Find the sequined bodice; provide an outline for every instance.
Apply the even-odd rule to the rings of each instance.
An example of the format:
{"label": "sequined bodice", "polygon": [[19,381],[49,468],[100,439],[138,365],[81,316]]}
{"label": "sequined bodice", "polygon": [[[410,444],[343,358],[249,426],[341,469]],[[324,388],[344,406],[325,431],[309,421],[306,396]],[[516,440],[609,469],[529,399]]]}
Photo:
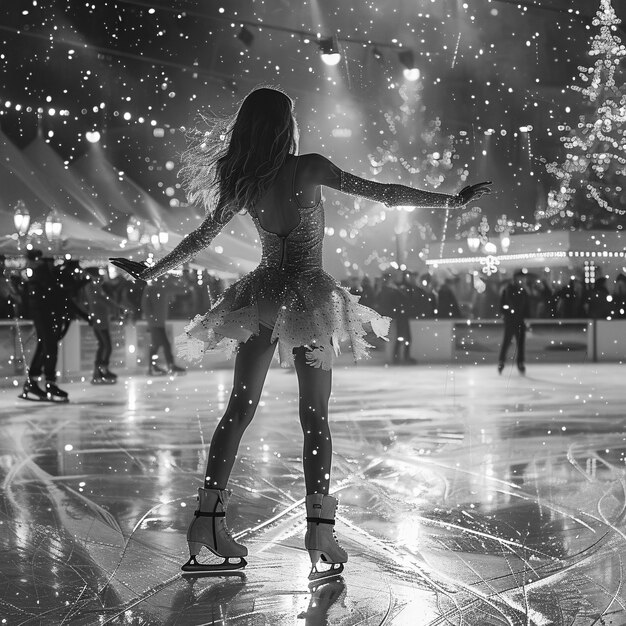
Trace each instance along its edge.
{"label": "sequined bodice", "polygon": [[260,266],[276,268],[289,273],[298,273],[322,268],[322,254],[325,222],[323,206],[321,202],[313,207],[307,208],[299,207],[300,223],[286,236],[277,235],[264,229],[257,218],[252,216],[253,220],[258,232],[262,247],[262,255]]}

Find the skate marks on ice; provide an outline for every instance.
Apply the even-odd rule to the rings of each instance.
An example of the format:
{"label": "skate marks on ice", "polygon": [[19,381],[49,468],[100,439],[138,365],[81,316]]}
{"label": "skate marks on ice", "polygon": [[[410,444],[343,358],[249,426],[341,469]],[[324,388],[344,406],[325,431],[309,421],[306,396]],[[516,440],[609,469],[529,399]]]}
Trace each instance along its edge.
{"label": "skate marks on ice", "polygon": [[[249,564],[241,576],[183,580],[179,568],[187,558],[185,536],[202,467],[201,441],[207,439],[224,399],[217,380],[215,395],[203,377],[159,385],[157,394],[142,382],[127,387],[125,405],[114,406],[121,390],[98,389],[85,408],[80,387],[70,388],[73,404],[14,413],[0,425],[0,542],[4,556],[0,615],[10,624],[101,623],[146,624],[363,624],[435,625],[442,624],[557,624],[622,626],[626,621],[624,586],[624,429],[622,388],[605,372],[590,377],[588,368],[585,405],[575,374],[563,382],[547,368],[543,380],[482,378],[443,369],[394,371],[392,380],[381,367],[336,372],[336,393],[332,411],[335,458],[333,482],[339,501],[337,535],[351,557],[341,578],[313,590],[308,587],[309,558],[303,548],[304,520],[301,449],[293,376],[271,372],[263,407],[245,439],[233,479],[232,530],[250,549]],[[1,399],[2,407],[23,405]],[[209,401],[198,402],[197,387]],[[492,393],[494,384],[503,384],[500,394]]]}

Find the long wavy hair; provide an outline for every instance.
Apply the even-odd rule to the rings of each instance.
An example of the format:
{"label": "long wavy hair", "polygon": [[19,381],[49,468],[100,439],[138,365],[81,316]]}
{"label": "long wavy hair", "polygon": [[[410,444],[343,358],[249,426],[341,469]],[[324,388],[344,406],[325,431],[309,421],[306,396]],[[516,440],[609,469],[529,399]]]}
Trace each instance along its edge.
{"label": "long wavy hair", "polygon": [[293,101],[284,92],[272,87],[258,87],[247,95],[234,116],[222,117],[212,114],[200,114],[200,126],[187,131],[188,147],[181,155],[182,166],[179,172],[190,203],[203,204],[206,213],[211,215],[220,222],[226,222],[234,213],[252,208],[272,183],[289,154],[297,154],[298,146],[297,124],[293,112]]}

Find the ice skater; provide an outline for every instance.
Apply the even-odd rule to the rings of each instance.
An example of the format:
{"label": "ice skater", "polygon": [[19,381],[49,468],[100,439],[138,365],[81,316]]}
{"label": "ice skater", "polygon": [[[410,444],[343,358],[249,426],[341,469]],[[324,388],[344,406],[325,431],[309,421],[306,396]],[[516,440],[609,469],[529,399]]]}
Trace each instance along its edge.
{"label": "ice skater", "polygon": [[[28,377],[19,398],[34,401],[44,401],[65,403],[69,401],[68,393],[57,386],[57,371],[58,345],[67,321],[64,312],[64,295],[57,279],[52,258],[43,257],[43,251],[33,248],[26,253],[27,263],[32,273],[27,283],[27,294],[28,310],[34,325],[37,339],[36,347],[28,371]],[[41,388],[38,383],[42,373],[45,378],[45,388]]]}
{"label": "ice skater", "polygon": [[88,321],[92,328],[98,344],[95,356],[94,369],[91,381],[93,385],[104,384],[115,384],[118,376],[109,369],[110,360],[112,352],[112,344],[110,330],[110,316],[114,314],[119,315],[122,311],[121,307],[113,302],[104,291],[102,287],[103,278],[98,267],[94,266],[85,268],[85,273],[90,279],[83,287],[84,304],[88,317]]}
{"label": "ice skater", "polygon": [[523,271],[516,271],[513,277],[513,282],[508,284],[502,291],[501,296],[500,306],[504,324],[504,333],[498,363],[498,373],[502,373],[511,341],[515,336],[516,344],[516,362],[520,374],[525,374],[525,349],[526,319],[529,315],[529,298],[528,293],[524,285],[525,277]]}
{"label": "ice skater", "polygon": [[[184,572],[228,571],[246,566],[247,548],[232,539],[225,520],[230,495],[227,486],[241,439],[254,415],[275,349],[283,366],[295,365],[299,387],[299,414],[304,437],[303,465],[306,488],[306,545],[312,564],[310,580],[339,574],[349,557],[333,536],[337,499],[329,494],[332,448],[328,408],[331,386],[333,357],[344,340],[349,343],[355,360],[366,356],[369,347],[364,336],[369,329],[381,338],[387,335],[390,320],[367,308],[322,269],[324,214],[321,192],[322,185],[392,206],[405,205],[436,208],[458,208],[490,191],[488,182],[467,187],[456,195],[433,193],[397,184],[381,184],[347,173],[319,154],[298,155],[298,132],[291,99],[279,89],[257,88],[247,96],[231,119],[211,119],[209,132],[200,132],[183,156],[182,176],[190,201],[203,203],[207,218],[172,251],[152,266],[118,257],[111,261],[139,280],[151,280],[184,263],[209,244],[235,214],[245,209],[254,221],[263,249],[259,266],[229,287],[206,315],[198,315],[185,330],[179,349],[189,357],[201,357],[204,352],[221,346],[236,350],[233,386],[227,409],[216,429],[210,445],[203,487],[199,489],[199,506],[186,534],[191,558],[183,567]],[[201,564],[195,559],[203,546],[225,560],[218,565]]]}

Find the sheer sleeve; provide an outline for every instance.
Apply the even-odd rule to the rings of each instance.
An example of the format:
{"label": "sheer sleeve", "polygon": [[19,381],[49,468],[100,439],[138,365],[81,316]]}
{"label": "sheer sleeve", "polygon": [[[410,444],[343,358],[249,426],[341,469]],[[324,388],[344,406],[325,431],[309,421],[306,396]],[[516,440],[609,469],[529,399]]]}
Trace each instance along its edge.
{"label": "sheer sleeve", "polygon": [[410,206],[428,208],[451,208],[461,206],[457,196],[425,191],[420,189],[399,184],[385,184],[369,180],[341,171],[340,178],[340,191],[383,203],[388,207],[405,206]]}
{"label": "sheer sleeve", "polygon": [[342,170],[326,158],[318,154],[307,155],[308,162],[314,179],[317,184],[328,186],[348,194],[363,197],[367,199],[383,203],[388,207],[403,206],[411,206],[429,208],[455,208],[463,205],[459,196],[426,191],[421,189],[399,184],[385,184],[359,177]]}
{"label": "sheer sleeve", "polygon": [[145,280],[151,280],[181,265],[195,256],[201,250],[209,246],[212,241],[219,233],[223,228],[227,222],[222,223],[213,217],[213,215],[208,215],[199,227],[186,236],[172,251],[162,258],[155,264],[142,273],[141,278]]}

